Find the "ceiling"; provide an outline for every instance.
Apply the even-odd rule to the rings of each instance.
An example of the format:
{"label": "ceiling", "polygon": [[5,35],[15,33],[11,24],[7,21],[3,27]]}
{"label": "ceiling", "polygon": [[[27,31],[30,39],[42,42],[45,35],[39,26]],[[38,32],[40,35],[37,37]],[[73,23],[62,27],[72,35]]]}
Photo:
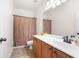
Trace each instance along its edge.
{"label": "ceiling", "polygon": [[40,3],[42,0],[14,0],[14,8],[26,10],[34,11]]}

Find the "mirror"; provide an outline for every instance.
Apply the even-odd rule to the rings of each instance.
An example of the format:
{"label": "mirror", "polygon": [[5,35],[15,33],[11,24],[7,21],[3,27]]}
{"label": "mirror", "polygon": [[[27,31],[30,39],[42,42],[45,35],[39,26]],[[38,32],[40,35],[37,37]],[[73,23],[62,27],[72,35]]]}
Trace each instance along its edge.
{"label": "mirror", "polygon": [[46,17],[48,16],[44,15],[43,22],[43,32],[50,34],[52,33],[52,20]]}
{"label": "mirror", "polygon": [[[65,0],[61,0],[62,2],[65,2],[65,3],[63,3],[60,5],[60,2],[59,2],[56,4],[57,7],[56,8],[53,8],[52,7],[46,10],[46,11],[44,12],[44,14],[45,15],[44,18],[47,18],[52,20],[52,25],[51,25],[52,27],[51,28],[52,28],[52,34],[62,35],[65,36],[65,35],[76,35],[76,33],[78,33],[79,32],[79,23],[78,22],[79,22],[79,13],[78,13],[78,10],[79,8],[78,7],[76,7],[78,3],[73,1],[71,1],[70,0],[65,2]],[[59,5],[58,7],[57,5]],[[73,4],[73,3],[75,3]],[[74,5],[72,6],[72,5]],[[75,6],[73,7],[73,6]]]}

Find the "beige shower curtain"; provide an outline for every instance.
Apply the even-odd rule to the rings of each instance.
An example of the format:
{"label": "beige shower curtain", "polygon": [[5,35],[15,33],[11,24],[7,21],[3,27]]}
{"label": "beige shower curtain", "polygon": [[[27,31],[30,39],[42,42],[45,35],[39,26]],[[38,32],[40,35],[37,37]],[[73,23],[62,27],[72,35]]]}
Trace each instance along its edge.
{"label": "beige shower curtain", "polygon": [[35,18],[27,17],[20,16],[14,15],[14,46],[20,46],[25,45],[28,40],[32,40],[32,35],[36,34],[36,19]]}

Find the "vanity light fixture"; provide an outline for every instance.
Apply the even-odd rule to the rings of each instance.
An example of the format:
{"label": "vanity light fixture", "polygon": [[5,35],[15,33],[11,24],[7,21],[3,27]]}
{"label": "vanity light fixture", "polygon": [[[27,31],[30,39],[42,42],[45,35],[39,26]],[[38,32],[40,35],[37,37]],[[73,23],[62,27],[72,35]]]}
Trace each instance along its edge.
{"label": "vanity light fixture", "polygon": [[55,0],[50,0],[51,4],[54,3]]}
{"label": "vanity light fixture", "polygon": [[47,0],[47,3],[45,4],[50,5],[50,0]]}
{"label": "vanity light fixture", "polygon": [[56,3],[57,6],[61,5],[61,1],[59,0],[57,0]]}
{"label": "vanity light fixture", "polygon": [[56,8],[56,4],[54,4],[53,3],[52,8]]}
{"label": "vanity light fixture", "polygon": [[63,3],[67,1],[68,0],[47,0],[47,6],[51,5],[53,9],[54,8],[55,8]]}
{"label": "vanity light fixture", "polygon": [[66,2],[68,0],[61,0],[62,3]]}
{"label": "vanity light fixture", "polygon": [[49,5],[51,4],[56,0],[47,0],[47,3],[45,4]]}

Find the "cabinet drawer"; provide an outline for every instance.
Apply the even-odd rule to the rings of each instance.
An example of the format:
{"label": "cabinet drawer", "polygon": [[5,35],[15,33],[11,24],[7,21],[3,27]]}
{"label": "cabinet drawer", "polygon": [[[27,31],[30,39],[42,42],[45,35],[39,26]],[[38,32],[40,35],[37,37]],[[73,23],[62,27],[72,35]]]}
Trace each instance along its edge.
{"label": "cabinet drawer", "polygon": [[54,52],[53,57],[56,58],[70,58],[72,57],[68,55],[61,51],[59,51],[59,50],[54,48],[53,54]]}

